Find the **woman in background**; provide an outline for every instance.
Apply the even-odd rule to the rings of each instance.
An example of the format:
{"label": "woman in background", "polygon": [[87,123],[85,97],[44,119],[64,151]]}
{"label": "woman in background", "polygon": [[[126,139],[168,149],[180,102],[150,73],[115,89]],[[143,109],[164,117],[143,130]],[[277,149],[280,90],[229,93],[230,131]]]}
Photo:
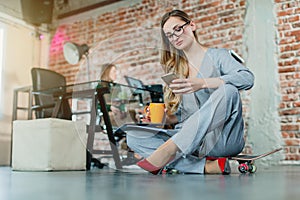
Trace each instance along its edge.
{"label": "woman in background", "polygon": [[[107,111],[109,112],[110,117],[112,125],[117,126],[117,121],[126,117],[126,113],[124,110],[124,104],[122,104],[119,98],[119,96],[121,89],[117,86],[113,84],[116,82],[118,70],[116,65],[111,63],[106,63],[101,66],[100,81],[101,81],[98,86],[99,87],[109,87],[110,89],[110,94],[106,95],[104,95],[105,97]],[[100,105],[98,105],[98,110],[101,110]]]}
{"label": "woman in background", "polygon": [[112,83],[116,81],[117,77],[117,69],[116,65],[115,65],[111,63],[106,63],[101,66],[101,70],[100,79],[101,80],[109,82],[113,82]]}

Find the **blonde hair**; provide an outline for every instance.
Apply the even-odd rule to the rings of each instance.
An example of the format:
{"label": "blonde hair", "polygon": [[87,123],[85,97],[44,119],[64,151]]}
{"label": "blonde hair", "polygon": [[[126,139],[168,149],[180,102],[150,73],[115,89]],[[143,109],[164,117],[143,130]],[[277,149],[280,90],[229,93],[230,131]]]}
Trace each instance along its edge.
{"label": "blonde hair", "polygon": [[[174,10],[167,13],[162,17],[161,22],[161,30],[162,44],[161,57],[160,62],[162,66],[165,73],[173,72],[181,78],[187,78],[189,75],[189,71],[188,62],[184,52],[173,47],[174,46],[170,43],[163,30],[164,25],[170,17],[176,17],[186,22],[190,22],[191,20],[188,15],[184,12],[180,10]],[[170,110],[172,113],[176,111],[181,101],[181,95],[175,95],[169,87],[165,85],[164,90],[164,101],[168,110]],[[198,39],[195,30],[193,33],[198,42]]]}
{"label": "blonde hair", "polygon": [[115,67],[117,66],[111,63],[105,63],[107,64],[103,64],[101,67],[102,71],[101,70],[100,80],[102,80],[110,82],[112,82],[116,80],[112,80],[110,77],[110,72],[113,67]]}

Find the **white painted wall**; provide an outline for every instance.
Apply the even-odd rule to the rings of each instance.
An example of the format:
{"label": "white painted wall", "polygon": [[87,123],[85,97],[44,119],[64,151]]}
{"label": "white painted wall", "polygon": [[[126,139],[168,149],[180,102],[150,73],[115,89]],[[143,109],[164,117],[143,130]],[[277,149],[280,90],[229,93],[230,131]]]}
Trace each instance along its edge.
{"label": "white painted wall", "polygon": [[[255,84],[251,91],[251,98],[248,135],[248,142],[252,145],[254,154],[259,154],[276,148],[283,144],[280,128],[280,120],[278,111],[278,107],[280,102],[279,79],[278,70],[275,57],[276,56],[275,35],[275,25],[276,23],[274,15],[274,2],[269,0],[249,0],[247,3],[247,13],[245,21],[246,33],[244,34],[245,38],[245,55],[247,55],[246,62],[255,75]],[[263,165],[278,164],[282,157],[280,153],[258,161]]]}
{"label": "white painted wall", "polygon": [[[2,82],[0,86],[0,91],[3,97],[0,101],[0,161],[0,165],[9,165],[10,161],[10,149],[12,126],[13,90],[20,87],[31,85],[31,76],[30,71],[32,67],[38,67],[47,68],[48,64],[50,40],[49,34],[42,30],[46,27],[39,28],[38,32],[43,34],[45,36],[43,40],[39,40],[38,36],[36,32],[36,28],[28,24],[22,20],[22,14],[20,0],[0,0],[0,26],[4,28],[6,40],[5,41],[4,62],[2,72]],[[140,0],[126,0],[119,3],[110,5],[100,9],[103,12],[108,9],[115,9],[126,5],[127,6],[142,1]],[[18,114],[18,119],[25,119],[28,113],[20,111]],[[27,105],[27,96],[23,95],[20,100],[22,105]],[[97,10],[84,13],[82,17],[89,16],[93,16],[93,12],[99,12],[99,8]],[[99,2],[94,0],[88,2]],[[74,19],[72,17],[66,20]],[[87,3],[82,1],[81,3]]]}
{"label": "white painted wall", "polygon": [[[0,26],[3,28],[5,37],[4,46],[4,59],[2,69],[2,76],[1,89],[2,97],[0,107],[0,165],[5,165],[9,164],[10,152],[10,146],[11,130],[12,118],[13,90],[16,88],[23,87],[31,84],[31,78],[30,69],[33,67],[46,67],[48,60],[46,59],[49,55],[45,55],[45,49],[48,49],[49,43],[48,35],[47,34],[41,42],[37,36],[35,28],[16,18],[12,17],[0,12]],[[27,115],[21,111],[19,117],[23,118]],[[21,102],[26,102],[27,98],[24,95],[25,99],[21,97]]]}

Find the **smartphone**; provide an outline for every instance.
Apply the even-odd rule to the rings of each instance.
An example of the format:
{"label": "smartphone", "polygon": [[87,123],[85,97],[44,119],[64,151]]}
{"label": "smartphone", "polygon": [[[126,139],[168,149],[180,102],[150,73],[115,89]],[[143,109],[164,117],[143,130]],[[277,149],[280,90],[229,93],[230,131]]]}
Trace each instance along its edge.
{"label": "smartphone", "polygon": [[178,79],[179,77],[172,72],[167,74],[166,74],[161,77],[164,82],[168,85],[172,84],[171,83],[174,79]]}

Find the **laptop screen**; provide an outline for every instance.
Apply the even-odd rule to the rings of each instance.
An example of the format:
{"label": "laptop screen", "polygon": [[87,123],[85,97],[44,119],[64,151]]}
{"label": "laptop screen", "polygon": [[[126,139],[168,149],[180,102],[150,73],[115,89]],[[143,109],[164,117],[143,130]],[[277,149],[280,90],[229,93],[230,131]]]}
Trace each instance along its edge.
{"label": "laptop screen", "polygon": [[[132,77],[126,76],[124,76],[129,86],[136,88],[145,89],[145,87],[142,81],[138,79]],[[137,94],[139,93],[142,93],[143,91],[144,90],[139,90],[137,89],[133,92]]]}

